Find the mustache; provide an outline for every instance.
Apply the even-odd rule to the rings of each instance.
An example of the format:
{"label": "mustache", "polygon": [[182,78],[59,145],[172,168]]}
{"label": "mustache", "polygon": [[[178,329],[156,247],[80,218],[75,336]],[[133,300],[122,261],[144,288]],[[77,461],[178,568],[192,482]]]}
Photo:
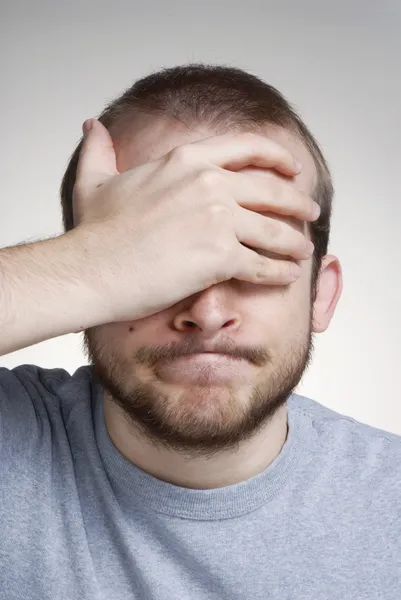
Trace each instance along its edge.
{"label": "mustache", "polygon": [[258,366],[262,366],[271,360],[271,354],[266,348],[254,347],[239,347],[230,340],[229,342],[207,343],[193,339],[183,343],[171,343],[163,346],[143,347],[139,348],[136,354],[136,361],[141,364],[151,367],[155,366],[158,362],[168,362],[173,361],[179,358],[199,353],[216,353],[226,355],[232,358],[246,360]]}

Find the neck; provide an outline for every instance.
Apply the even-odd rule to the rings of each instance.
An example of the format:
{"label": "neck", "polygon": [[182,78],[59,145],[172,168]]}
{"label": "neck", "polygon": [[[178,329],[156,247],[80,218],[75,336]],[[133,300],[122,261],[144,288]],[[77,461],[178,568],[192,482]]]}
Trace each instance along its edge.
{"label": "neck", "polygon": [[114,403],[106,393],[104,401],[104,410],[106,426],[111,440],[120,453],[128,460],[144,471],[159,479],[177,486],[194,489],[212,489],[233,485],[251,478],[264,471],[279,455],[287,437],[287,405],[283,405],[274,415],[272,419],[251,439],[245,441],[234,451],[226,451],[207,459],[197,457],[189,458],[177,452],[151,444],[133,425],[128,422],[119,406]]}

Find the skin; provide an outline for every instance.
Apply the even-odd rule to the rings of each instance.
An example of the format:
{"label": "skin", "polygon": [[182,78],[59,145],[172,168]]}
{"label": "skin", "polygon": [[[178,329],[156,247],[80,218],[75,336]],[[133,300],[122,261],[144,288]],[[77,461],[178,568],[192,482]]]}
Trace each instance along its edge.
{"label": "skin", "polygon": [[[210,489],[232,485],[250,478],[265,470],[280,453],[288,434],[286,401],[300,381],[311,360],[313,348],[313,334],[325,331],[329,325],[342,291],[342,274],[339,259],[327,254],[322,263],[316,300],[312,307],[310,290],[312,259],[299,261],[303,272],[297,281],[287,286],[258,285],[236,280],[226,281],[185,299],[168,309],[140,320],[107,324],[85,331],[85,350],[105,389],[104,405],[106,425],[112,442],[125,458],[155,477],[178,486],[196,489]],[[141,130],[127,132],[116,141],[117,168],[121,172],[160,157],[176,146],[202,139],[216,133],[201,127],[189,129],[181,123],[154,119],[141,124]],[[184,380],[185,365],[180,364],[175,381],[167,380],[164,364],[155,359],[157,349],[183,351],[198,343],[219,344],[220,351],[234,352],[244,360],[230,378],[209,380],[204,369],[197,379]],[[265,130],[266,135],[291,151],[303,164],[303,172],[288,182],[300,190],[310,193],[317,177],[313,159],[306,148],[293,134],[271,126]],[[263,213],[291,223],[293,227],[304,230],[305,224],[296,219]],[[243,170],[267,178],[278,175],[266,170],[248,168]]]}

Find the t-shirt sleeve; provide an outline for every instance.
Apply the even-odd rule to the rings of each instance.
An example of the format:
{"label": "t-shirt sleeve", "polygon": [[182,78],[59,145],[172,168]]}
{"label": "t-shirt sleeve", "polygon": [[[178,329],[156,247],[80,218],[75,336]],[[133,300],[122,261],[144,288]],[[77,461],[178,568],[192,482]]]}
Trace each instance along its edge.
{"label": "t-shirt sleeve", "polygon": [[40,452],[40,446],[51,440],[52,430],[52,413],[60,413],[60,409],[58,396],[52,390],[52,381],[60,381],[60,376],[70,375],[60,369],[44,369],[35,365],[21,365],[11,369],[0,367],[0,457],[3,461],[5,456],[31,455]]}

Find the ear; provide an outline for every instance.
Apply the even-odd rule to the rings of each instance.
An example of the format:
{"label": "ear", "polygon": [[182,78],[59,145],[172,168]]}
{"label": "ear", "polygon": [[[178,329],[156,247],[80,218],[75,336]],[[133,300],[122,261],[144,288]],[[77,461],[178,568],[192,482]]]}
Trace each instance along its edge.
{"label": "ear", "polygon": [[342,269],[338,258],[332,255],[326,255],[323,259],[320,271],[316,299],[313,308],[313,319],[312,332],[319,333],[326,331],[334,314],[336,307],[341,295],[343,286]]}

